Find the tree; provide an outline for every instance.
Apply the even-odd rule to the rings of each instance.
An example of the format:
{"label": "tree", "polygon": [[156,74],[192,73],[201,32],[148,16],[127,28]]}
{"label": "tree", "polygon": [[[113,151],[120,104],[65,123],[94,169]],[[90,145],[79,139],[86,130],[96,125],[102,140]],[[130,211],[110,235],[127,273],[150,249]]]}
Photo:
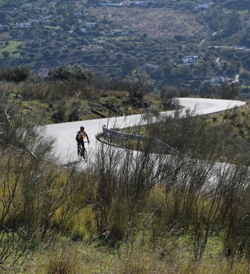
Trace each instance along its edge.
{"label": "tree", "polygon": [[0,79],[4,79],[8,81],[21,82],[26,80],[32,73],[30,69],[26,67],[22,66],[17,67],[11,68],[10,68],[0,71]]}
{"label": "tree", "polygon": [[43,54],[44,58],[48,58],[52,56],[52,51],[51,50],[47,48],[47,49],[43,51]]}
{"label": "tree", "polygon": [[124,89],[128,91],[132,100],[137,99],[139,99],[140,104],[142,105],[143,103],[143,98],[146,93],[153,92],[153,86],[148,76],[144,70],[136,70],[138,71],[133,71],[130,75],[126,76],[123,80]]}
{"label": "tree", "polygon": [[2,55],[6,60],[9,56],[11,54],[7,51],[4,51],[3,50]]}
{"label": "tree", "polygon": [[62,65],[58,67],[49,71],[49,75],[52,76],[53,79],[58,80],[65,80],[67,81],[73,78],[73,79],[82,80],[86,80],[84,81],[89,82],[91,81],[93,76],[91,71],[84,69],[82,66],[78,65],[71,66],[69,65]]}
{"label": "tree", "polygon": [[234,11],[228,16],[227,20],[226,25],[225,27],[227,32],[230,33],[234,33],[241,29],[242,27],[242,20],[240,15],[235,11]]}
{"label": "tree", "polygon": [[222,83],[220,87],[217,90],[217,92],[219,96],[219,98],[226,99],[236,99],[238,98],[240,93],[239,86],[236,84],[232,83],[231,85],[226,83]]}
{"label": "tree", "polygon": [[124,58],[122,64],[122,68],[124,75],[131,73],[132,71],[137,69],[138,67],[138,62],[137,58],[132,56],[129,56]]}

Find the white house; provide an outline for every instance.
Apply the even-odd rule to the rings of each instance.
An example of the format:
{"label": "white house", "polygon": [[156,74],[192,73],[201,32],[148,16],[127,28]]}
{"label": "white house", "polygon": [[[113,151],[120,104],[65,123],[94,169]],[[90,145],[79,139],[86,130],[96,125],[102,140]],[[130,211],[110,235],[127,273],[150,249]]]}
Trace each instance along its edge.
{"label": "white house", "polygon": [[84,15],[81,13],[83,12],[75,12],[74,15],[79,17],[80,16]]}
{"label": "white house", "polygon": [[116,29],[111,31],[111,35],[122,35],[123,33],[124,32],[120,29]]}
{"label": "white house", "polygon": [[149,2],[150,1],[127,1],[129,2],[124,2],[124,6],[134,6],[132,5],[137,6],[147,6]]}
{"label": "white house", "polygon": [[196,10],[208,9],[212,7],[211,6],[215,3],[212,2],[208,2],[210,3],[200,4],[196,6],[195,7]]}
{"label": "white house", "polygon": [[104,6],[115,7],[119,7],[123,6],[123,2],[119,3],[114,3],[110,2],[104,3],[106,2],[102,3],[99,3],[99,5]]}
{"label": "white house", "polygon": [[81,31],[83,33],[87,33],[87,32],[86,28],[81,28],[80,32]]}
{"label": "white house", "polygon": [[31,27],[31,23],[29,22],[25,22],[23,23],[19,23],[16,25],[20,28],[27,28]]}
{"label": "white house", "polygon": [[213,77],[210,79],[210,83],[213,84],[225,83],[228,82],[228,78],[222,77]]}
{"label": "white house", "polygon": [[22,4],[21,8],[31,8],[35,6],[36,5],[30,4]]}
{"label": "white house", "polygon": [[159,66],[157,65],[152,64],[148,63],[143,65],[142,64],[142,68],[149,68],[153,70],[158,70],[159,68]]}
{"label": "white house", "polygon": [[200,4],[196,6],[195,5],[195,9],[208,9],[211,7],[207,4]]}
{"label": "white house", "polygon": [[186,57],[182,58],[182,62],[185,64],[195,64],[199,63],[199,57],[195,55],[187,55],[189,56],[184,56]]}
{"label": "white house", "polygon": [[85,25],[86,28],[95,28],[97,25],[97,23],[86,22]]}

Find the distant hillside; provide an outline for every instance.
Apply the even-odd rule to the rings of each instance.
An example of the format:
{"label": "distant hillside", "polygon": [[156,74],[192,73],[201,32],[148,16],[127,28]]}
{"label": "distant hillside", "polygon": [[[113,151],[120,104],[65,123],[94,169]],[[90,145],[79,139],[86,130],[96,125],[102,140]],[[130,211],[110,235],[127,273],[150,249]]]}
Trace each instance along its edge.
{"label": "distant hillside", "polygon": [[[156,90],[171,86],[195,90],[198,94],[211,87],[209,80],[213,77],[225,77],[231,83],[237,74],[240,74],[240,84],[246,98],[249,93],[250,70],[248,59],[248,51],[250,47],[249,30],[250,23],[249,16],[248,1],[219,1],[209,2],[201,4],[199,0],[190,2],[166,0],[167,1],[112,1],[105,4],[105,1],[56,1],[52,3],[45,0],[41,2],[27,1],[21,5],[13,1],[2,1],[0,12],[0,69],[18,66],[27,66],[42,76],[46,76],[49,70],[63,64],[78,64],[92,71],[97,75],[111,79],[123,78],[137,70],[144,70],[152,81]],[[182,59],[187,56],[197,56],[199,62],[184,64]],[[237,47],[238,45],[246,47],[244,49]],[[220,65],[216,60],[220,59]]]}
{"label": "distant hillside", "polygon": [[142,8],[138,7],[132,8],[118,8],[98,7],[94,8],[90,10],[90,14],[96,17],[98,21],[104,17],[109,18],[113,25],[119,28],[122,28],[123,31],[127,31],[133,33],[137,35],[143,35],[145,34],[148,38],[169,40],[179,35],[183,36],[190,37],[197,35],[205,38],[208,33],[208,29],[197,20],[197,14],[190,12],[192,10],[174,10],[170,8],[161,7],[151,8]]}

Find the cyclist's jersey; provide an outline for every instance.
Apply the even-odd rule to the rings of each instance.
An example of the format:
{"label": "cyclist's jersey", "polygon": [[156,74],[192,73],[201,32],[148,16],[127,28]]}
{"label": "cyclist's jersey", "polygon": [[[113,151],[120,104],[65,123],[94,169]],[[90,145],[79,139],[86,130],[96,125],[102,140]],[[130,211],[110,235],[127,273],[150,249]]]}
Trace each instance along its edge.
{"label": "cyclist's jersey", "polygon": [[83,130],[79,130],[77,133],[76,138],[79,140],[83,140],[87,137],[87,133]]}

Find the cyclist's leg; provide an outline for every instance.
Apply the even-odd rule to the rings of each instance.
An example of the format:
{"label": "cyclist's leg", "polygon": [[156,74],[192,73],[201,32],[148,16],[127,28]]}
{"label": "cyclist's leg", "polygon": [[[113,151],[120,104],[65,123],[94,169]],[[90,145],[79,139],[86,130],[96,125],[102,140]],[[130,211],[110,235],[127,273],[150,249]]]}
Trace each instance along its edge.
{"label": "cyclist's leg", "polygon": [[87,156],[87,152],[85,147],[84,140],[81,140],[82,150],[82,156],[85,160]]}
{"label": "cyclist's leg", "polygon": [[84,148],[83,152],[83,156],[86,161],[88,157],[86,148]]}
{"label": "cyclist's leg", "polygon": [[80,154],[81,154],[81,145],[80,141],[77,141],[77,153]]}
{"label": "cyclist's leg", "polygon": [[80,140],[79,143],[79,147],[81,155],[82,153],[84,148],[84,144],[83,140]]}
{"label": "cyclist's leg", "polygon": [[77,139],[77,155],[80,162],[81,159],[81,149],[79,141]]}

